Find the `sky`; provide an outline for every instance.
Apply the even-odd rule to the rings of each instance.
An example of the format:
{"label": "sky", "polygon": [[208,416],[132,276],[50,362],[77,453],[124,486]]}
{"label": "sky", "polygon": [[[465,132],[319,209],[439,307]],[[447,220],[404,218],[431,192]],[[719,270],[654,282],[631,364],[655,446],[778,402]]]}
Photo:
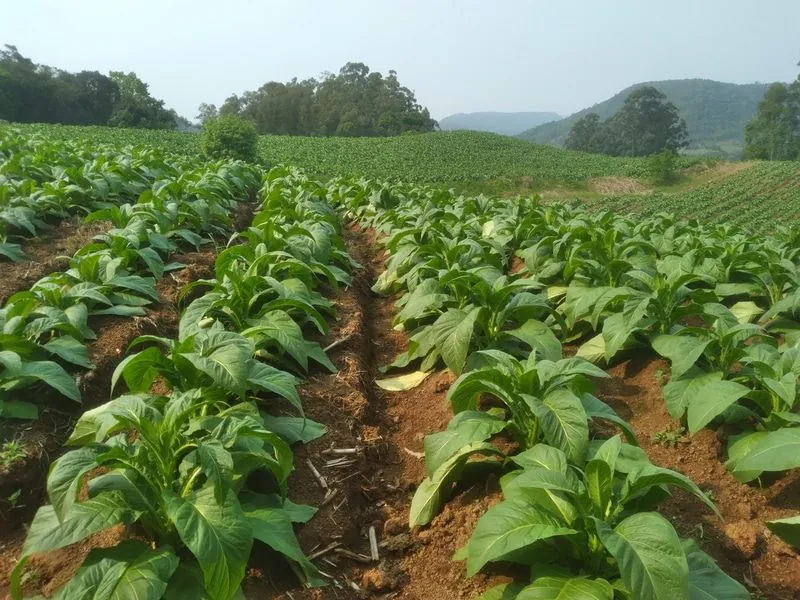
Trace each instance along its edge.
{"label": "sky", "polygon": [[565,116],[605,99],[631,84],[662,79],[703,78],[738,83],[792,81],[800,70],[800,0],[669,0],[483,0],[280,0],[136,0],[4,0],[0,9],[0,43],[14,44],[25,57],[66,70],[135,71],[150,87],[150,93],[192,120],[201,101],[219,105],[231,94],[256,89],[266,82],[319,76],[323,71],[336,71],[348,61],[363,62],[376,71],[397,70],[399,78],[438,119],[457,112],[492,111],[554,111]]}

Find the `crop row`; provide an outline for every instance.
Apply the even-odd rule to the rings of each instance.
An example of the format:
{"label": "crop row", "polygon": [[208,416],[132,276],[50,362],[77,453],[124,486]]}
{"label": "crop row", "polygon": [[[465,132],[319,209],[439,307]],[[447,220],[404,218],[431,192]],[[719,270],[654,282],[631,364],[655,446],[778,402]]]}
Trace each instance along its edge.
{"label": "crop row", "polygon": [[[750,598],[747,590],[719,570],[693,542],[679,540],[670,523],[654,512],[667,485],[681,487],[716,510],[694,483],[678,473],[651,465],[627,425],[592,393],[591,379],[606,376],[592,362],[608,362],[651,349],[672,362],[672,377],[664,392],[668,412],[686,423],[691,433],[723,423],[736,434],[728,436],[728,468],[743,483],[769,472],[800,467],[800,434],[796,388],[800,369],[797,238],[790,232],[759,240],[731,226],[705,226],[661,216],[639,220],[562,205],[540,205],[532,199],[505,200],[455,197],[443,191],[362,181],[333,181],[332,197],[348,216],[380,233],[389,258],[374,290],[399,295],[395,325],[409,332],[409,347],[388,368],[418,367],[421,373],[399,378],[397,382],[416,382],[441,362],[459,376],[447,395],[455,415],[445,431],[425,437],[425,463],[428,475],[413,497],[410,526],[428,524],[452,491],[454,482],[483,470],[498,471],[504,499],[481,517],[467,546],[458,555],[472,575],[491,561],[511,561],[531,567],[531,581],[490,591],[485,598],[591,597],[596,598]],[[625,436],[591,440],[589,420],[612,420]],[[800,517],[767,523],[790,542],[797,540]],[[581,344],[576,357],[563,359],[561,343]],[[506,437],[513,449],[493,442]]]}
{"label": "crop row", "polygon": [[[315,586],[322,583],[316,568],[302,555],[291,524],[309,520],[316,510],[286,500],[286,481],[293,467],[290,444],[320,437],[326,428],[305,418],[296,386],[313,362],[336,371],[319,345],[306,339],[309,328],[324,334],[333,305],[317,291],[349,282],[352,263],[339,236],[339,218],[324,201],[326,189],[291,170],[275,169],[264,175],[260,207],[248,230],[234,236],[215,261],[215,278],[188,283],[181,295],[185,303],[176,339],[141,335],[112,375],[112,393],[123,384],[128,392],[82,414],[66,444],[72,448],[52,464],[47,480],[48,504],[37,511],[11,580],[13,598],[21,597],[25,565],[32,554],[57,550],[117,524],[136,525],[149,542],[128,539],[112,547],[92,550],[72,579],[58,591],[57,598],[92,598],[103,589],[114,589],[116,595],[154,598],[205,597],[224,600],[238,595],[253,542],[259,540],[287,556],[300,579]],[[248,197],[261,171],[236,162],[206,164],[174,181],[160,180],[134,204],[109,207],[94,217],[111,219],[116,228],[77,253],[68,272],[53,275],[11,298],[4,307],[5,325],[19,328],[13,347],[57,354],[58,358],[89,368],[84,342],[93,334],[85,324],[88,314],[135,315],[156,297],[152,279],[136,273],[158,276],[181,265],[163,263],[177,241],[201,241],[199,233],[224,232],[235,197]],[[7,394],[4,417],[34,417],[34,406],[22,399],[23,390],[43,382],[70,399],[77,400],[75,383],[60,364],[3,350],[0,377]],[[268,494],[255,492],[254,481],[274,491]]]}

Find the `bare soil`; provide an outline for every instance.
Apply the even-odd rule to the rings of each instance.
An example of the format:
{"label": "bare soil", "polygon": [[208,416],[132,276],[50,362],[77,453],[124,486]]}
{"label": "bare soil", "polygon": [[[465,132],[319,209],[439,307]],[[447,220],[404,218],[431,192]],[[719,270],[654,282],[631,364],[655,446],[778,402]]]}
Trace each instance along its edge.
{"label": "bare soil", "polygon": [[68,265],[69,259],[78,249],[90,242],[92,237],[108,230],[108,223],[98,221],[86,223],[76,217],[59,222],[52,229],[20,244],[28,260],[16,263],[0,261],[0,305],[10,296],[19,291],[27,289],[42,277],[52,272],[62,270]]}

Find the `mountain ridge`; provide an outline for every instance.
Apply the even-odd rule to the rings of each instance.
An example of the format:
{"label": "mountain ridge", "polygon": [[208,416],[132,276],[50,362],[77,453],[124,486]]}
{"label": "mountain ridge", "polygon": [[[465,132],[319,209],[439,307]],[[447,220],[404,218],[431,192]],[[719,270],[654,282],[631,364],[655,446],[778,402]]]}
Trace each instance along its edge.
{"label": "mountain ridge", "polygon": [[440,129],[444,131],[461,130],[467,130],[482,131],[514,136],[539,125],[562,118],[560,114],[550,111],[523,111],[515,112],[493,111],[478,111],[480,112],[457,113],[452,114],[439,120]]}

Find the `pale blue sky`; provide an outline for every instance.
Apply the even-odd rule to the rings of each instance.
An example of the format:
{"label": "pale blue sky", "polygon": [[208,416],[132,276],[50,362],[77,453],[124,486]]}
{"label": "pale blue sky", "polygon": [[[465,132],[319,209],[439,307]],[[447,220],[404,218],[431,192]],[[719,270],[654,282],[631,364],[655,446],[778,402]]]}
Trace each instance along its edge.
{"label": "pale blue sky", "polygon": [[542,110],[568,114],[602,100],[633,83],[648,80],[699,77],[739,83],[795,79],[800,52],[800,0],[552,0],[449,0],[345,0],[258,1],[254,0],[3,0],[0,6],[0,43],[14,43],[25,57],[69,70],[134,70],[151,86],[152,93],[183,115],[193,119],[200,101],[220,104],[229,94],[255,88],[267,81],[316,76],[323,71],[337,71],[346,61],[360,61],[383,73],[393,68],[437,119],[454,112]]}

